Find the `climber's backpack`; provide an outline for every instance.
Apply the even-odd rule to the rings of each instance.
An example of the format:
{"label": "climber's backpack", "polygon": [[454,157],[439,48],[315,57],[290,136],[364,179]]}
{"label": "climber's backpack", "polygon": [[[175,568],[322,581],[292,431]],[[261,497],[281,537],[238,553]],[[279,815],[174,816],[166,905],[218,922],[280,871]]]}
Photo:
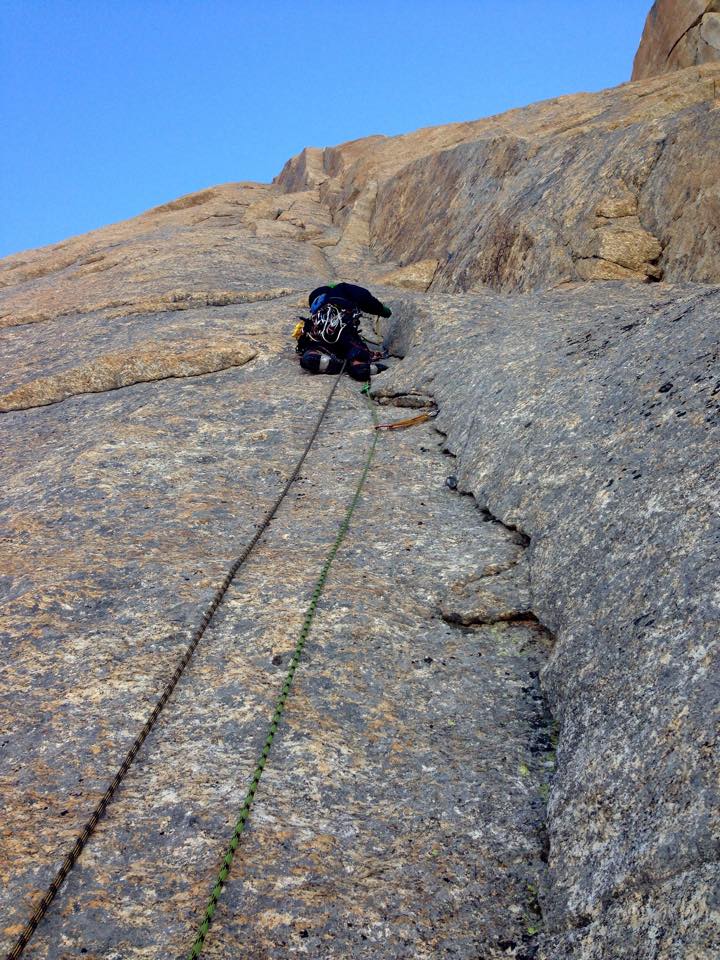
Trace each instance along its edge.
{"label": "climber's backpack", "polygon": [[372,295],[369,290],[358,285],[341,282],[337,284],[321,286],[312,291],[308,298],[308,304],[312,312],[316,307],[316,303],[323,295],[328,299],[318,303],[317,309],[328,300],[337,300],[349,302],[359,311],[372,315],[386,317],[391,316],[391,311]]}
{"label": "climber's backpack", "polygon": [[298,341],[296,351],[301,353],[308,347],[306,338],[315,343],[333,345],[339,341],[345,329],[349,327],[358,332],[362,312],[387,317],[391,316],[391,311],[372,295],[367,289],[354,284],[341,283],[334,285],[327,285],[314,289],[308,297],[310,312],[310,318],[299,318],[292,335]]}

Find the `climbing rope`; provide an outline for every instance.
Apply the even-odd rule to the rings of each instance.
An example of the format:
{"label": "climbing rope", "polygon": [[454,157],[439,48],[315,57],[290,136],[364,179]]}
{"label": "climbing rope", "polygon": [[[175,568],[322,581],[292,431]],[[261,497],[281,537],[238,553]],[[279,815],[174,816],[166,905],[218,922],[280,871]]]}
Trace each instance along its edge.
{"label": "climbing rope", "polygon": [[249,556],[274,517],[298,475],[320,430],[345,368],[344,364],[335,380],[300,458],[280,493],[265,515],[252,538],[231,566],[222,582],[218,587],[176,669],[125,757],[121,765],[74,842],[42,898],[37,904],[14,945],[7,955],[7,960],[18,960],[53,901],[63,883],[73,868],[146,739],[152,730],[192,657],[210,622],[238,571]]}
{"label": "climbing rope", "polygon": [[[373,460],[380,433],[375,429],[363,469],[354,493],[330,550],[318,576],[280,694],[276,702],[265,741],[254,771],[231,838],[197,932],[196,938],[188,956],[188,960],[197,960],[200,956],[223,889],[228,879],[233,859],[248,820],[253,802],[281,719],[284,711],[294,676],[315,617],[317,606],[334,559],[348,531],[351,520],[359,500]],[[375,427],[377,424],[377,415],[369,394],[369,383],[363,390]]]}

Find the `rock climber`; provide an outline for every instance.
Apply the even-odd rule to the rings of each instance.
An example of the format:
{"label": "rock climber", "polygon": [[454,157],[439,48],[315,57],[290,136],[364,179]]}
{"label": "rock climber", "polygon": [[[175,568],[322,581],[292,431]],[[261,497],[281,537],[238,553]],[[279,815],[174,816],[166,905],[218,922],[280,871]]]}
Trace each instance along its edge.
{"label": "rock climber", "polygon": [[391,317],[391,311],[364,288],[348,282],[318,287],[309,294],[308,301],[310,312],[310,318],[300,318],[294,332],[301,366],[312,373],[338,374],[345,360],[347,371],[352,378],[365,382],[388,367],[380,361],[388,355],[381,351],[372,351],[359,332],[359,323],[363,312],[385,318]]}

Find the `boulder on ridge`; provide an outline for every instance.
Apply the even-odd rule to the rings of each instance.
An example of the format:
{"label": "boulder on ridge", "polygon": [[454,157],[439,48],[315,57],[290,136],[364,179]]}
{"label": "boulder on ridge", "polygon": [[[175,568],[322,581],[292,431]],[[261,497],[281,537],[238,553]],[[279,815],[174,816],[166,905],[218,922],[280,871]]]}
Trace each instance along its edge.
{"label": "boulder on ridge", "polygon": [[640,44],[633,65],[632,80],[639,80],[701,64],[720,60],[720,0],[656,0],[648,15]]}

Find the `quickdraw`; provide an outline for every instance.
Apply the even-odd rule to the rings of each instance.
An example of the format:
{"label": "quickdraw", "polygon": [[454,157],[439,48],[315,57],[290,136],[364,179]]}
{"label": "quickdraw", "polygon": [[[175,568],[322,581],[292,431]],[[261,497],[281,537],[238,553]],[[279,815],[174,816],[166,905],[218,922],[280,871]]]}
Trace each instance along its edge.
{"label": "quickdraw", "polygon": [[388,423],[375,423],[375,431],[390,431],[402,429],[426,422],[437,417],[437,410],[432,411],[427,411],[414,417]]}

